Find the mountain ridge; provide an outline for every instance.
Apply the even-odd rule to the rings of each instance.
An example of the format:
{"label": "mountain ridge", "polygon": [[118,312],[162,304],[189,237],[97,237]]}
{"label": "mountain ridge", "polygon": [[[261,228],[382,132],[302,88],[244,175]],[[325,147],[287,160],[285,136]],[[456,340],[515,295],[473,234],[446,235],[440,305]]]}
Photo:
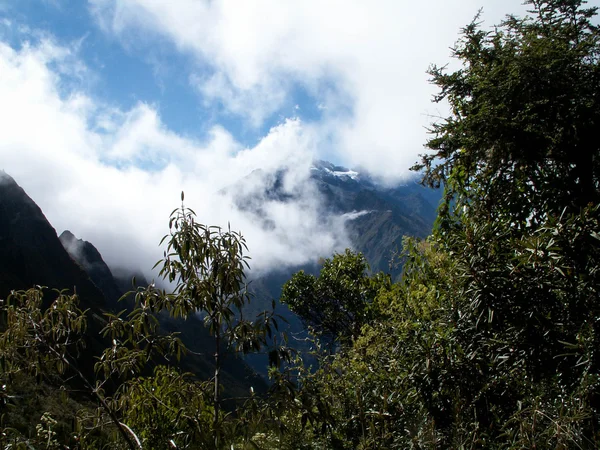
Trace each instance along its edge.
{"label": "mountain ridge", "polygon": [[[373,272],[384,271],[397,278],[401,269],[389,266],[389,260],[401,247],[403,235],[423,237],[429,234],[436,214],[435,196],[412,181],[392,187],[382,186],[373,181],[369,175],[319,160],[311,169],[310,178],[315,193],[320,196],[320,206],[322,214],[337,215],[343,219],[354,250],[365,254]],[[5,265],[0,278],[0,295],[7,295],[7,289],[24,289],[40,283],[59,288],[77,284],[78,293],[87,299],[86,290],[93,292],[101,311],[122,309],[133,305],[116,303],[123,294],[132,289],[131,279],[134,273],[115,272],[105,263],[99,251],[93,244],[78,238],[67,229],[58,237],[38,206],[12,178],[4,174],[0,179],[0,243],[9,242],[2,233],[6,226],[7,218],[18,221],[20,217],[13,208],[21,202],[29,208],[25,215],[46,223],[49,228],[43,233],[36,233],[31,227],[20,225],[11,232],[19,234],[20,246],[30,249],[31,257],[21,258],[43,272],[51,272],[66,263],[79,277],[76,283],[57,276],[48,275],[38,279],[29,277],[19,282],[15,279],[1,279],[11,272],[5,263],[14,259],[19,246],[4,245],[0,254]],[[298,193],[286,186],[287,173],[284,169],[272,172],[257,170],[250,173],[243,181],[253,183],[256,189],[248,191],[238,188],[237,205],[241,210],[262,220],[265,228],[272,226],[260,213],[264,201],[279,202],[293,201]],[[252,280],[251,285],[255,295],[249,311],[254,313],[270,309],[272,300],[278,301],[283,283],[295,272],[302,269],[315,274],[319,271],[318,259],[332,255],[315,255],[315,260],[306,264],[278,270]],[[209,337],[200,320],[194,317],[187,321],[161,320],[161,324],[167,331],[183,331],[198,338],[188,340],[189,348],[201,354],[209,343]],[[45,241],[60,245],[61,263],[50,265],[36,257],[41,246],[28,246],[27,233],[37,236],[46,235]],[[301,322],[284,304],[276,308],[289,321],[288,332],[303,335],[305,331]],[[266,362],[259,358],[250,362],[255,370],[265,373]],[[210,366],[195,365],[195,371],[204,376],[210,375]],[[227,363],[227,372],[236,373],[236,364]],[[138,285],[147,285],[147,280],[138,278]],[[229,194],[235,188],[229,187]]]}
{"label": "mountain ridge", "polygon": [[57,289],[68,289],[75,292],[80,296],[85,307],[89,307],[98,312],[107,307],[106,302],[101,292],[89,278],[85,270],[75,263],[59,241],[56,231],[48,221],[40,208],[10,176],[3,171],[0,175],[0,296],[5,297],[13,290],[27,289],[35,285],[39,285]]}
{"label": "mountain ridge", "polygon": [[[109,342],[100,333],[105,324],[104,313],[133,308],[130,300],[118,306],[117,302],[124,292],[116,281],[110,278],[111,272],[97,249],[90,243],[77,238],[69,231],[62,232],[60,239],[40,208],[12,178],[4,172],[0,172],[0,299],[6,299],[12,290],[25,290],[37,285],[74,291],[78,294],[81,309],[90,311],[86,335],[89,345],[78,362],[82,371],[94,380],[94,365],[102,351],[109,346]],[[170,320],[161,314],[159,320],[164,331],[185,331],[188,337],[186,344],[194,353],[183,356],[182,368],[202,379],[209,379],[214,371],[214,362],[211,357],[214,346],[211,336],[198,318],[194,316],[187,320]],[[244,396],[252,386],[258,393],[266,390],[266,384],[242,361],[232,356],[224,360],[222,367],[222,379],[227,393],[232,397]],[[206,353],[207,357],[200,357],[198,353]],[[51,298],[50,291],[46,291],[49,301]]]}

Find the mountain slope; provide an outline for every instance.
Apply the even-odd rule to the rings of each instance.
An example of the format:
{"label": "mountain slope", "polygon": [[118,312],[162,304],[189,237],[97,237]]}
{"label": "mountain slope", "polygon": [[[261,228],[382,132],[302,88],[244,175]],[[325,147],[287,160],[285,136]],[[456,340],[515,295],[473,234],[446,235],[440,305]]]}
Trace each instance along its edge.
{"label": "mountain slope", "polygon": [[[86,351],[82,352],[77,362],[79,369],[91,379],[94,379],[94,365],[97,357],[108,344],[100,334],[104,324],[102,316],[107,307],[107,303],[102,293],[90,279],[85,271],[73,261],[62,245],[55,231],[37,205],[13,179],[4,172],[0,172],[0,298],[5,300],[12,290],[23,290],[39,285],[77,293],[80,301],[79,307],[83,310],[88,310],[88,324],[85,337]],[[55,297],[47,289],[46,300],[50,301]]]}
{"label": "mountain slope", "polygon": [[[42,285],[51,288],[75,290],[80,298],[80,307],[84,310],[89,309],[93,314],[88,315],[87,348],[78,361],[80,368],[93,379],[95,358],[109,343],[99,335],[104,324],[102,317],[104,312],[124,309],[129,305],[116,303],[125,290],[131,290],[131,276],[123,274],[118,283],[99,252],[91,243],[78,239],[70,232],[61,233],[61,240],[38,206],[13,179],[4,172],[0,172],[0,298],[5,299],[12,290],[27,289],[35,285]],[[214,341],[198,317],[176,321],[162,315],[158,318],[166,331],[182,332],[182,338],[191,350],[202,355],[189,354],[183,358],[182,369],[191,372],[201,379],[209,379],[214,373],[214,364],[212,357],[214,350]],[[264,380],[260,379],[244,362],[232,356],[224,359],[222,370],[223,383],[226,397],[239,397],[248,393],[251,386],[258,392],[264,391],[266,387]]]}
{"label": "mountain slope", "polygon": [[5,298],[11,290],[27,289],[37,284],[51,288],[66,289],[77,292],[81,299],[82,307],[98,312],[106,308],[107,304],[102,293],[94,284],[83,269],[73,261],[58,239],[55,229],[49,223],[41,210],[12,177],[0,171],[0,298]]}
{"label": "mountain slope", "polygon": [[[88,273],[90,277],[105,295],[112,310],[117,311],[125,309],[129,311],[133,310],[133,300],[131,296],[119,303],[118,301],[125,293],[133,290],[132,281],[133,273],[127,274],[123,272],[118,273],[118,278],[115,278],[99,252],[90,242],[76,238],[69,230],[62,232],[60,238],[61,242],[73,258]],[[215,341],[198,316],[193,315],[185,319],[175,319],[165,314],[160,314],[158,318],[162,332],[178,332],[184,344],[192,352],[183,356],[181,362],[181,368],[194,374],[200,379],[210,379],[214,374],[214,362],[212,356],[215,349]],[[251,385],[256,392],[263,392],[266,388],[265,382],[242,360],[236,358],[232,355],[225,355],[222,362],[221,374],[226,397],[241,397],[248,394]],[[144,287],[149,284],[143,276],[136,276],[136,285]]]}
{"label": "mountain slope", "polygon": [[436,211],[441,193],[423,187],[412,181],[393,187],[378,186],[368,175],[323,161],[316,161],[311,170],[311,176],[323,198],[327,212],[347,216],[346,227],[354,250],[363,252],[374,272],[382,271],[391,273],[394,278],[400,274],[400,267],[390,267],[390,261],[401,248],[403,236],[426,237],[431,231],[436,215]]}
{"label": "mountain slope", "polygon": [[116,309],[117,302],[123,293],[116,282],[111,271],[102,258],[101,254],[91,243],[76,238],[69,230],[65,230],[59,237],[60,242],[71,257],[75,261],[83,268],[90,278],[103,294],[111,309]]}
{"label": "mountain slope", "polygon": [[[396,186],[387,187],[377,183],[367,174],[352,170],[323,161],[314,161],[308,182],[299,183],[293,169],[285,168],[270,172],[255,170],[241,180],[222,190],[219,194],[231,196],[236,207],[265,230],[276,229],[279,224],[274,223],[268,212],[275,204],[297,203],[298,208],[315,208],[322,219],[322,224],[343,221],[352,249],[364,253],[373,271],[391,272],[393,277],[398,277],[400,268],[390,269],[389,263],[394,254],[401,249],[403,235],[425,237],[431,232],[437,213],[437,207],[441,198],[441,191],[424,188],[413,179]],[[329,254],[315,255],[314,263],[321,257],[329,257]]]}

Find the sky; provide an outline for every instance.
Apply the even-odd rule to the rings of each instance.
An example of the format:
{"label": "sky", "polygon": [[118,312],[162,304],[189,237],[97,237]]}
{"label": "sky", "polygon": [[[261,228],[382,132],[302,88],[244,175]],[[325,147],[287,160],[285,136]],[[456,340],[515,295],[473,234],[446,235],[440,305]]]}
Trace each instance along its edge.
{"label": "sky", "polygon": [[[59,234],[67,228],[78,237],[91,241],[112,267],[129,267],[147,272],[163,253],[157,242],[168,230],[168,214],[179,205],[181,190],[201,222],[239,229],[248,241],[251,265],[256,272],[313,261],[348,245],[343,218],[323,215],[318,195],[308,180],[313,159],[322,159],[368,172],[383,183],[401,183],[424,149],[428,125],[447,113],[443,106],[430,102],[436,91],[426,72],[430,64],[453,66],[450,48],[481,7],[483,26],[490,29],[508,13],[525,14],[521,0],[432,0],[419,2],[400,0],[253,0],[0,0],[0,166],[37,202]],[[264,212],[275,226],[268,230],[235,207],[231,198],[217,194],[259,168],[268,173],[287,167],[286,189],[296,193],[296,202],[267,204]],[[240,188],[260,195],[261,186],[254,181]]]}

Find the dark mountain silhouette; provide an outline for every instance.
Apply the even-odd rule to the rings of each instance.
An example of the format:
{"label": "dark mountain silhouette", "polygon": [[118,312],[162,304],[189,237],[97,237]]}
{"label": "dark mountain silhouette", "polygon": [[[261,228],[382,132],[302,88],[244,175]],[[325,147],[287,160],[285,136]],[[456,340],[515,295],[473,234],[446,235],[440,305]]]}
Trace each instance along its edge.
{"label": "dark mountain silhouette", "polygon": [[[17,183],[14,179],[2,171],[0,175],[0,298],[6,299],[12,290],[25,290],[37,285],[61,290],[66,289],[71,293],[76,292],[79,297],[81,310],[88,310],[88,326],[86,334],[86,351],[81,354],[78,361],[79,369],[93,380],[95,359],[108,344],[101,336],[100,332],[104,325],[102,314],[107,308],[107,303],[103,294],[91,280],[86,272],[69,255],[62,245],[54,229],[47,220],[41,210]],[[46,301],[51,301],[54,297],[50,289],[46,291]]]}
{"label": "dark mountain silhouette", "polygon": [[[104,324],[103,313],[130,308],[132,302],[116,303],[123,293],[132,290],[132,274],[121,272],[117,281],[104,261],[100,253],[91,243],[78,239],[69,231],[63,232],[59,238],[39,207],[12,178],[4,172],[0,172],[0,298],[5,299],[12,290],[27,289],[36,285],[59,289],[66,289],[79,295],[81,308],[90,310],[92,314],[88,314],[87,349],[78,362],[82,370],[92,378],[95,359],[108,344],[99,334]],[[192,316],[188,321],[170,319],[166,316],[159,316],[161,326],[167,331],[181,331],[186,345],[195,353],[185,356],[182,362],[182,368],[197,375],[201,379],[209,379],[214,373],[214,364],[211,357],[214,352],[214,341],[198,318]],[[264,380],[256,375],[245,362],[231,355],[223,361],[222,376],[226,397],[239,397],[248,393],[251,386],[259,393],[267,388]],[[142,286],[148,282],[138,275],[136,283]]]}
{"label": "dark mountain silhouette", "polygon": [[83,309],[89,308],[93,311],[99,312],[108,306],[103,294],[91,280],[85,270],[73,261],[59,240],[55,230],[49,223],[39,207],[11,177],[2,171],[0,175],[0,298],[5,298],[13,290],[27,289],[35,285],[46,286],[50,288],[67,289],[71,292],[75,291],[80,296]]}

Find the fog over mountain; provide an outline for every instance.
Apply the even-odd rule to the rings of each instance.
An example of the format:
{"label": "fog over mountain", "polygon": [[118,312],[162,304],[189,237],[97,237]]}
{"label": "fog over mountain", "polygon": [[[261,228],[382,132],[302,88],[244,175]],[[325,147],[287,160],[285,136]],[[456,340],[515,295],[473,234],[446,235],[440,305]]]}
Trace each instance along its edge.
{"label": "fog over mountain", "polygon": [[[3,124],[0,145],[3,166],[38,203],[54,226],[60,230],[69,229],[78,237],[94,243],[111,268],[138,267],[147,272],[162,253],[157,244],[167,231],[169,213],[178,206],[181,191],[186,191],[186,204],[197,212],[201,221],[209,224],[225,226],[229,223],[247,238],[255,270],[262,270],[286,260],[297,263],[316,253],[330,254],[343,232],[342,227],[323,228],[317,214],[320,199],[301,186],[308,179],[318,140],[312,128],[295,119],[286,120],[274,127],[252,147],[245,148],[221,127],[215,127],[205,140],[181,137],[164,126],[156,110],[142,103],[128,111],[121,111],[93,101],[77,89],[64,91],[63,79],[55,73],[57,66],[65,77],[85,76],[86,72],[69,49],[58,46],[48,40],[36,45],[15,49],[0,42],[0,95],[4,100],[0,106],[0,119]],[[273,234],[234,207],[232,200],[216,193],[259,168],[267,172],[287,168],[286,188],[302,191],[300,198],[282,208],[274,208],[268,212],[278,224],[278,234]]]}
{"label": "fog over mountain", "polygon": [[[467,1],[457,5],[436,1],[435,6],[384,1],[367,6],[357,3],[263,2],[252,7],[223,2],[179,0],[170,2],[93,0],[76,2],[6,2],[0,8],[0,167],[12,175],[37,203],[57,230],[67,230],[96,246],[113,271],[128,267],[141,268],[150,279],[149,268],[163,255],[158,243],[167,230],[169,212],[178,206],[181,191],[202,222],[239,229],[248,241],[252,269],[262,273],[276,266],[301,264],[345,247],[351,239],[343,223],[360,213],[365,217],[368,207],[345,216],[324,214],[323,194],[310,182],[312,161],[326,158],[362,174],[367,170],[375,180],[393,186],[402,181],[423,148],[432,116],[444,116],[444,105],[430,105],[433,90],[425,70],[432,63],[446,64],[459,28],[473,18],[482,2]],[[281,191],[290,196],[287,202],[267,201],[258,217],[239,206],[231,186],[239,185],[243,193],[268,189],[268,176],[284,172]],[[507,9],[505,1],[484,0],[485,20],[494,23]],[[238,184],[257,169],[265,175]]]}
{"label": "fog over mountain", "polygon": [[[325,161],[314,161],[309,168],[309,178],[296,179],[298,172],[292,167],[270,171],[259,169],[216,193],[214,197],[230,203],[231,210],[270,238],[274,245],[300,249],[286,257],[277,258],[271,247],[261,254],[269,264],[247,274],[254,300],[243,311],[251,316],[270,308],[273,300],[278,305],[277,310],[286,320],[285,329],[294,337],[305,336],[305,327],[298,317],[278,301],[283,283],[298,269],[318,272],[320,261],[347,247],[363,252],[369,261],[373,271],[386,271],[397,277],[399,270],[389,266],[389,261],[400,247],[403,235],[424,236],[430,233],[439,193],[424,189],[413,181],[391,188],[375,183],[368,174],[334,165]],[[136,274],[136,285],[148,285],[138,267],[122,265],[114,271],[94,243],[79,238],[69,230],[62,231],[60,238],[38,205],[8,174],[0,171],[0,238],[3,268],[0,272],[0,295],[7,296],[11,289],[23,289],[38,284],[54,288],[74,289],[84,297],[84,302],[99,313],[105,310],[117,311],[132,307],[131,298],[122,303],[118,301],[124,293],[132,289],[132,276]],[[185,344],[202,350],[207,344],[208,336],[198,317],[178,321],[160,316],[162,327],[179,331],[185,330],[194,338]],[[302,215],[286,223],[308,224],[306,229],[296,232],[296,236],[314,232],[299,242],[285,242],[291,237],[281,225],[291,213]],[[265,377],[267,362],[264,355],[250,358],[246,362]],[[195,371],[207,371],[207,362],[201,358],[189,362]],[[119,253],[128,256],[129,248],[126,243]],[[306,352],[301,340],[291,344]],[[231,387],[238,386],[233,377],[230,381]],[[234,363],[228,370],[232,373],[236,372]],[[330,236],[330,241],[323,241],[323,236]],[[243,364],[242,371],[250,370]]]}

